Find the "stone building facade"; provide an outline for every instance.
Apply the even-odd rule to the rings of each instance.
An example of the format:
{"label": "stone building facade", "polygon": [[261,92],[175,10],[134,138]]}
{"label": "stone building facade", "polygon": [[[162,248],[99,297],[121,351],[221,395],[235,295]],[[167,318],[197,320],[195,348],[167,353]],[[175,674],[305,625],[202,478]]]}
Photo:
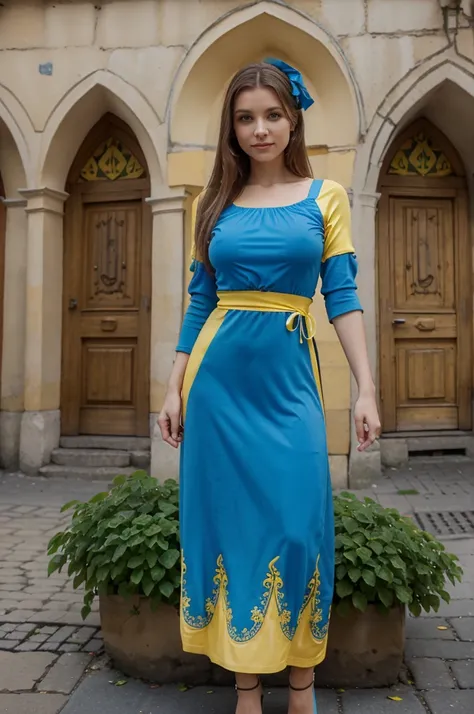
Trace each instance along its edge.
{"label": "stone building facade", "polygon": [[273,54],[299,67],[317,102],[306,114],[307,144],[315,176],[340,181],[350,193],[353,209],[353,234],[360,265],[360,294],[364,305],[369,351],[381,405],[384,437],[371,453],[358,454],[350,421],[355,392],[348,367],[318,296],[315,301],[333,482],[337,485],[370,483],[380,470],[381,458],[391,464],[406,457],[408,448],[470,448],[472,429],[473,334],[472,273],[474,138],[474,4],[468,0],[101,0],[5,0],[0,8],[0,169],[3,204],[0,215],[0,293],[2,321],[0,450],[4,468],[34,473],[48,464],[62,436],[126,436],[151,438],[151,472],[161,477],[176,475],[177,455],[160,441],[155,421],[163,399],[186,299],[191,202],[206,182],[213,159],[220,105],[227,80],[243,64]]}

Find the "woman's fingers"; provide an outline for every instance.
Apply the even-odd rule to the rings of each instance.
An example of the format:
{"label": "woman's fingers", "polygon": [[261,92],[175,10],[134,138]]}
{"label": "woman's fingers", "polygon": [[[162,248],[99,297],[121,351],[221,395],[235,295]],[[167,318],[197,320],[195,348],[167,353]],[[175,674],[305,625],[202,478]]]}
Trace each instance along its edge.
{"label": "woman's fingers", "polygon": [[[182,439],[179,430],[177,430],[177,438],[174,438],[173,429],[173,419],[167,412],[163,411],[158,418],[158,423],[161,433],[163,440],[170,445],[176,449]],[[177,418],[179,423],[179,414]]]}

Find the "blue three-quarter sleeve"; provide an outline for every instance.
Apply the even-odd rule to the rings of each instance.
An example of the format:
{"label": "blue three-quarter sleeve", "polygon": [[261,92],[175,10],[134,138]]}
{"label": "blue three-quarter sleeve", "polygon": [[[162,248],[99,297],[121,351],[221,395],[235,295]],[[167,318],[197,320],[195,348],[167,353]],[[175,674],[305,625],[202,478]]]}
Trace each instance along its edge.
{"label": "blue three-quarter sleeve", "polygon": [[188,290],[191,300],[184,317],[180,335],[176,351],[190,354],[200,332],[208,317],[216,307],[217,303],[217,295],[215,278],[206,268],[202,262],[198,260],[194,260],[191,267],[193,273]]}
{"label": "blue three-quarter sleeve", "polygon": [[324,297],[327,315],[331,322],[337,317],[349,312],[356,311],[363,311],[357,293],[356,279],[358,266],[354,253],[345,253],[328,258],[321,266],[322,292]]}

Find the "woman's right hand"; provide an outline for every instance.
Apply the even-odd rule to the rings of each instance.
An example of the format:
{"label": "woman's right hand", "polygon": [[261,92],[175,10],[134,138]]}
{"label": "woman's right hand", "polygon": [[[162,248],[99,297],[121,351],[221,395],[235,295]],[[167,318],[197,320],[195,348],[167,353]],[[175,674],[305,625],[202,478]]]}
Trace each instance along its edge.
{"label": "woman's right hand", "polygon": [[163,407],[157,421],[160,429],[163,440],[174,448],[178,448],[183,439],[183,428],[181,423],[182,407],[181,394],[174,390],[167,393]]}

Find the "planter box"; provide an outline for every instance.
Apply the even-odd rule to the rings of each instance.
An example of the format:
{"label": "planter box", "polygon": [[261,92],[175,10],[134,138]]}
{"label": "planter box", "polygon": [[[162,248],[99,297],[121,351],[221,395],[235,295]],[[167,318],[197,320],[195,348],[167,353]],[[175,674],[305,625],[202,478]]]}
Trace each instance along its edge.
{"label": "planter box", "polygon": [[[162,683],[213,684],[233,684],[233,674],[211,663],[206,657],[184,653],[181,644],[178,612],[172,607],[163,605],[153,612],[147,599],[143,597],[126,600],[118,596],[100,596],[100,615],[105,648],[117,667],[128,675]],[[397,680],[403,660],[405,615],[404,608],[395,608],[386,616],[380,615],[374,607],[369,607],[365,614],[355,610],[348,618],[342,618],[334,614],[331,619],[326,660],[316,668],[316,686],[347,687],[376,687],[389,686]],[[287,684],[287,673],[265,676],[265,683],[273,686]]]}

